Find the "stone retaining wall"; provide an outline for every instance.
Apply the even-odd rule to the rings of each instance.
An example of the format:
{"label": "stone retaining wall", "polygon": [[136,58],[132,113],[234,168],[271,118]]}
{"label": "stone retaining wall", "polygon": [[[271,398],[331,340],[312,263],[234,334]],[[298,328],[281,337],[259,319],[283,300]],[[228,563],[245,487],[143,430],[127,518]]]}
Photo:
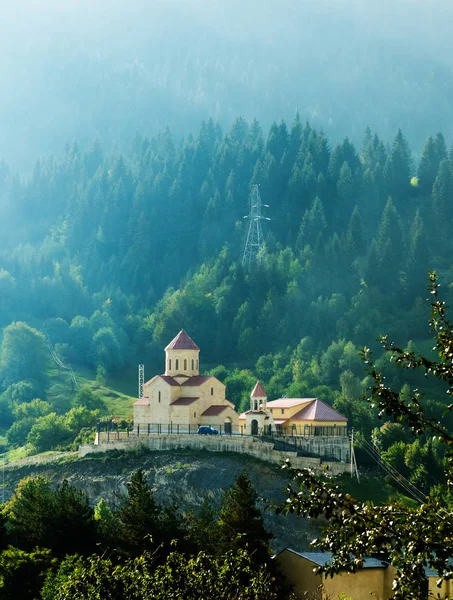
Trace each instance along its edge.
{"label": "stone retaining wall", "polygon": [[[127,450],[137,448],[141,446],[148,448],[153,451],[164,451],[181,449],[198,450],[205,450],[213,452],[231,452],[253,456],[259,459],[276,464],[280,464],[288,458],[294,468],[309,468],[319,473],[327,467],[330,474],[335,475],[347,471],[349,467],[346,463],[323,461],[319,458],[298,457],[296,452],[278,451],[274,450],[272,443],[263,442],[253,437],[182,435],[149,435],[138,436],[134,434],[116,439],[105,440],[101,433],[100,443],[91,445],[79,446],[79,458],[92,453],[100,453],[115,449],[120,450]],[[110,437],[116,437],[115,433]]]}

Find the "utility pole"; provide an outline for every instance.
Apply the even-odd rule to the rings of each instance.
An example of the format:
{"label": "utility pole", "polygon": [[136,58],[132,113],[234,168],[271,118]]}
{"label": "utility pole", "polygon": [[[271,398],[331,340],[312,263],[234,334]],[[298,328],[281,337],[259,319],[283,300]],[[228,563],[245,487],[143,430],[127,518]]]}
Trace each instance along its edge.
{"label": "utility pole", "polygon": [[142,398],[143,396],[144,376],[144,365],[140,364],[138,368],[138,399]]}
{"label": "utility pole", "polygon": [[[262,215],[262,203],[258,185],[254,184],[252,189],[251,198],[251,205],[250,214],[244,217],[249,219],[249,226],[242,260],[242,264],[249,272],[253,263],[260,260],[260,252],[263,246],[263,235],[261,221],[266,220],[270,221],[270,219]],[[267,208],[270,205],[263,205]]]}
{"label": "utility pole", "polygon": [[357,480],[359,484],[360,482],[359,474],[358,470],[355,453],[354,448],[354,429],[352,429],[351,436],[350,458],[351,458],[350,462],[350,466],[351,478],[353,478],[355,474]]}

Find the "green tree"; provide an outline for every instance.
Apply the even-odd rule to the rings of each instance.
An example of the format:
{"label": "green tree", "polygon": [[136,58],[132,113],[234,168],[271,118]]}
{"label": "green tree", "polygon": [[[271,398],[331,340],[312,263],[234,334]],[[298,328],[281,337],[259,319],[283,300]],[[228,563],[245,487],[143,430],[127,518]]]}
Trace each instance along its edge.
{"label": "green tree", "polygon": [[44,336],[39,332],[23,322],[16,322],[3,329],[3,339],[0,354],[0,371],[3,381],[8,385],[17,383],[23,380],[24,373],[28,380],[41,392],[45,392],[48,384],[47,369],[49,365],[49,354],[45,344]]}
{"label": "green tree", "polygon": [[240,600],[276,600],[282,597],[281,589],[263,565],[256,565],[254,558],[244,551],[240,550],[236,553],[229,552],[223,556],[215,557],[202,552],[190,558],[179,552],[172,552],[164,564],[156,567],[154,557],[147,552],[136,558],[116,565],[111,560],[92,557],[84,561],[70,556],[63,562],[55,575],[50,572],[44,587],[43,600],[136,600],[166,600],[170,598],[183,598],[187,600],[227,600],[233,598]]}
{"label": "green tree", "polygon": [[61,557],[71,553],[88,554],[93,551],[95,540],[95,528],[93,511],[85,493],[71,486],[65,481],[53,491],[48,479],[40,476],[22,480],[17,487],[13,496],[6,506],[6,512],[8,528],[12,542],[18,547],[29,552],[36,547],[50,548],[56,556]]}
{"label": "green tree", "polygon": [[55,567],[57,562],[48,549],[41,549],[37,548],[31,552],[27,552],[11,546],[9,548],[0,552],[0,595],[3,600],[34,600],[37,598],[42,586],[47,572],[51,567]]}
{"label": "green tree", "polygon": [[[367,400],[378,409],[380,416],[391,415],[397,422],[406,426],[417,436],[426,436],[434,442],[434,437],[447,450],[448,462],[445,472],[446,484],[442,492],[427,496],[421,506],[411,507],[395,502],[387,506],[374,506],[371,502],[361,503],[346,494],[329,478],[317,478],[308,470],[291,470],[292,481],[288,489],[288,496],[281,509],[302,516],[318,517],[324,514],[328,520],[328,525],[319,539],[312,542],[316,548],[333,552],[333,562],[322,570],[332,574],[345,570],[354,572],[361,566],[364,556],[377,553],[391,562],[397,570],[393,586],[394,599],[418,600],[425,581],[425,566],[438,572],[440,582],[451,577],[450,559],[453,554],[453,523],[451,497],[448,492],[453,482],[452,456],[453,438],[443,422],[433,419],[426,415],[421,394],[417,389],[403,396],[390,388],[372,360],[370,350],[365,347],[363,355],[371,381]],[[445,302],[439,299],[437,277],[431,273],[429,289],[432,299],[431,328],[434,333],[438,356],[434,359],[409,351],[402,350],[383,337],[382,342],[385,351],[390,352],[398,365],[406,369],[421,369],[426,375],[446,384],[448,394],[453,393],[453,373],[451,349],[453,345],[453,323],[448,319]],[[424,483],[426,469],[417,473],[418,483]],[[403,444],[398,442],[390,448]]]}
{"label": "green tree", "polygon": [[155,499],[153,491],[147,483],[145,472],[139,468],[131,477],[127,485],[128,495],[118,513],[122,528],[122,535],[125,549],[134,556],[138,556],[148,549],[158,547],[165,537],[162,527],[162,508]]}
{"label": "green tree", "polygon": [[73,436],[68,426],[66,425],[64,417],[52,412],[45,416],[39,417],[34,423],[27,436],[27,441],[34,449],[36,453],[47,451],[59,447],[65,447],[72,440]]}
{"label": "green tree", "polygon": [[97,410],[101,413],[106,412],[106,406],[104,401],[98,396],[87,386],[83,386],[79,388],[75,396],[74,395],[73,405],[75,408],[84,407],[90,411]]}
{"label": "green tree", "polygon": [[224,492],[222,506],[219,513],[218,528],[219,535],[218,542],[218,549],[220,553],[230,550],[235,552],[240,549],[245,550],[252,556],[259,566],[270,562],[270,548],[269,544],[272,534],[265,529],[263,518],[257,505],[258,496],[252,485],[247,473],[245,471],[236,477],[234,484]]}

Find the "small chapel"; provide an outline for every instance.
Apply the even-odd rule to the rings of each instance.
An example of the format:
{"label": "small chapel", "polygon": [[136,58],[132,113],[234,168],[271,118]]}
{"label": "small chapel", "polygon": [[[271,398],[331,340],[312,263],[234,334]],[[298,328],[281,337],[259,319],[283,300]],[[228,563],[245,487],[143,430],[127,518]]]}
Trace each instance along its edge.
{"label": "small chapel", "polygon": [[170,430],[174,433],[187,433],[196,432],[199,426],[208,425],[226,434],[238,432],[239,416],[231,402],[226,399],[225,394],[226,386],[215,377],[208,375],[199,375],[199,357],[200,349],[185,331],[181,330],[165,349],[165,373],[152,378],[143,385],[143,397],[138,399],[133,405],[134,415],[134,430],[137,432]]}

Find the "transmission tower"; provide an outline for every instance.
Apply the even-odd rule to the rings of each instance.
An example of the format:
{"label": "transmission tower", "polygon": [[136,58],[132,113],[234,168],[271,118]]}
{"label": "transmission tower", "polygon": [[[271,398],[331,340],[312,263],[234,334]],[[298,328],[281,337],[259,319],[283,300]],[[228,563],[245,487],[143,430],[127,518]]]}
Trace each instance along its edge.
{"label": "transmission tower", "polygon": [[244,252],[242,260],[242,265],[248,270],[250,270],[254,261],[260,261],[260,252],[263,246],[263,235],[261,221],[270,219],[262,215],[262,207],[269,207],[269,205],[263,205],[262,203],[258,185],[256,183],[253,187],[251,197],[251,207],[250,214],[244,217],[249,219],[249,225]]}
{"label": "transmission tower", "polygon": [[140,400],[143,396],[144,376],[144,365],[140,364],[138,368],[138,397]]}

